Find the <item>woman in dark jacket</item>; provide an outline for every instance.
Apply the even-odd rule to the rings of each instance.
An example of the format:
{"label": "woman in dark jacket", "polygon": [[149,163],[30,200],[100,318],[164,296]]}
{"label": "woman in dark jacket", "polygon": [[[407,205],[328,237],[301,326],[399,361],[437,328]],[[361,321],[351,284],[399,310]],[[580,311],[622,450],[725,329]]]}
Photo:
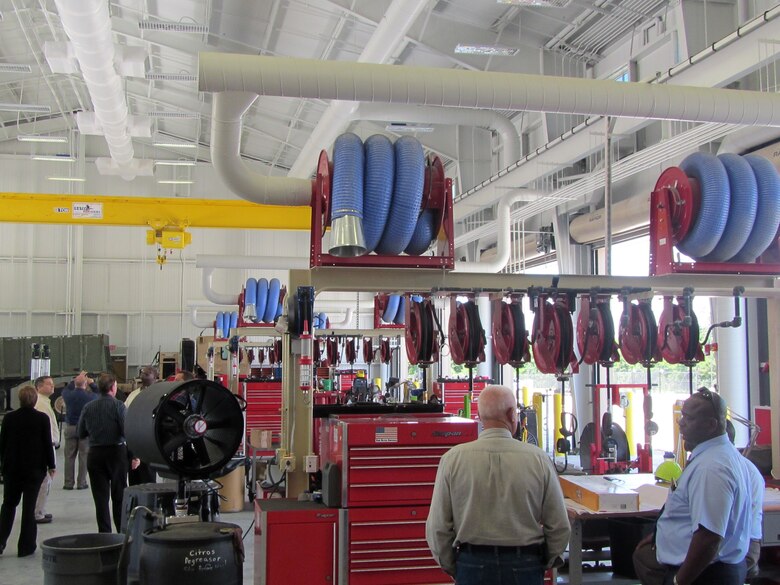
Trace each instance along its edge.
{"label": "woman in dark jacket", "polygon": [[4,494],[2,506],[0,510],[0,554],[4,550],[14,522],[16,507],[22,501],[22,514],[21,529],[18,541],[18,555],[22,557],[32,555],[36,549],[37,527],[35,519],[35,505],[39,490],[47,471],[53,478],[55,474],[55,459],[48,415],[34,409],[37,399],[37,391],[31,386],[25,386],[19,390],[20,408],[5,415],[0,430],[0,462],[4,479]]}

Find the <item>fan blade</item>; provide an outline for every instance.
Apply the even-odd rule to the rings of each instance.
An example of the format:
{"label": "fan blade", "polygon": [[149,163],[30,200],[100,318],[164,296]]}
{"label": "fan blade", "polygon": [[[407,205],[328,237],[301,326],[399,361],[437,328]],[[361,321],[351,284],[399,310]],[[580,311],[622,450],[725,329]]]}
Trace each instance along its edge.
{"label": "fan blade", "polygon": [[181,411],[181,404],[169,401],[165,401],[160,407],[158,411],[158,416],[166,416],[171,418],[180,425],[185,421],[186,414]]}
{"label": "fan blade", "polygon": [[170,438],[162,444],[162,451],[166,457],[171,453],[186,443],[188,439],[184,433],[181,433]]}
{"label": "fan blade", "polygon": [[211,458],[206,444],[203,438],[193,439],[192,444],[194,449],[199,459],[198,464],[202,467],[206,466],[211,463]]}

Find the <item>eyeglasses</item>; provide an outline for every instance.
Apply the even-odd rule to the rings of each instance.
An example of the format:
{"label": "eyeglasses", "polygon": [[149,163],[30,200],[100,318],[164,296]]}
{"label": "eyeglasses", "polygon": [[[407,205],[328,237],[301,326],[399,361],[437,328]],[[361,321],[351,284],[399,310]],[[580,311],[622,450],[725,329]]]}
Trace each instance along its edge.
{"label": "eyeglasses", "polygon": [[714,394],[710,390],[705,387],[702,387],[697,390],[698,395],[702,397],[707,400],[711,404],[713,411],[713,416],[719,419],[720,413],[719,403],[716,403],[716,399]]}

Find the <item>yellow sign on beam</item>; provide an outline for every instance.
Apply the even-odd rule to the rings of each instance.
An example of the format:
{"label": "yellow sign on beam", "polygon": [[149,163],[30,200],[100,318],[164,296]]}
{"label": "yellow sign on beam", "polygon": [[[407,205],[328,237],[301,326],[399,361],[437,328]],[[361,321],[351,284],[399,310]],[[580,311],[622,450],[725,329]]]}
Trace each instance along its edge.
{"label": "yellow sign on beam", "polygon": [[176,198],[115,197],[111,196],[14,193],[0,193],[0,222],[21,223],[96,225],[109,226],[151,226],[156,229],[165,226],[173,226],[181,228],[224,228],[280,230],[310,230],[311,208],[307,206],[281,206],[254,204],[243,200],[220,200]]}

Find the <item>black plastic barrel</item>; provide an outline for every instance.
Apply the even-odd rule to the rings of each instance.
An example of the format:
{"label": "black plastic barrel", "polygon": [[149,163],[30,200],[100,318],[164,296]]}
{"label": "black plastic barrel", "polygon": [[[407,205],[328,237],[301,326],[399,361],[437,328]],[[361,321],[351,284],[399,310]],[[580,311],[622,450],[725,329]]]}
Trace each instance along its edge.
{"label": "black plastic barrel", "polygon": [[117,567],[124,538],[124,534],[96,533],[53,537],[42,542],[42,564],[44,572],[44,585],[117,585]]}
{"label": "black plastic barrel", "polygon": [[241,528],[234,524],[210,522],[197,522],[171,525],[162,530],[144,534],[140,560],[140,585],[170,585],[174,583],[185,583],[189,585],[243,585],[243,546],[241,542]]}

